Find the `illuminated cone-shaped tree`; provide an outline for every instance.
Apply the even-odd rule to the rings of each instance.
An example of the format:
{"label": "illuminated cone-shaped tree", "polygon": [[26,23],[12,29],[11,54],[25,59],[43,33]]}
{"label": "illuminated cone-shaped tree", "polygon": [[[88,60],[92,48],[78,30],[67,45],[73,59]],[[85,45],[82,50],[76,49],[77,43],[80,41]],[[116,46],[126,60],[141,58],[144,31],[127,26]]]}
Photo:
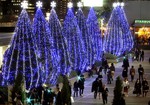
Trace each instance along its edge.
{"label": "illuminated cone-shaped tree", "polygon": [[[67,49],[67,45],[66,45],[67,43],[65,38],[64,37],[63,35],[62,37],[62,30],[60,22],[56,13],[53,7],[52,8],[50,14],[49,21],[49,25],[51,32],[51,36],[53,36],[54,40],[54,47],[55,47],[57,52],[60,56],[60,64],[59,62],[60,68],[60,73],[62,74],[66,74],[70,73],[70,65],[71,67],[69,57],[69,53]],[[53,1],[51,4],[51,6],[53,2],[54,3]]]}
{"label": "illuminated cone-shaped tree", "polygon": [[118,9],[120,14],[117,16],[120,16],[120,18],[119,18],[121,22],[121,26],[123,34],[123,47],[127,53],[129,51],[133,48],[134,43],[133,36],[131,33],[130,29],[126,16],[124,9],[124,8],[119,6]]}
{"label": "illuminated cone-shaped tree", "polygon": [[105,34],[104,41],[104,51],[108,53],[115,54],[113,55],[119,56],[123,54],[125,53],[123,52],[130,51],[133,47],[133,38],[129,28],[129,26],[126,18],[125,15],[123,8],[124,7],[118,6],[114,8],[112,12],[111,16],[108,23],[107,30]]}
{"label": "illuminated cone-shaped tree", "polygon": [[77,21],[73,13],[71,8],[69,8],[67,12],[63,26],[62,34],[64,35],[67,40],[67,45],[70,56],[70,58],[72,65],[72,69],[74,70],[78,70],[82,72],[83,72],[84,68],[85,70],[86,62],[87,62],[85,54],[84,45],[81,34],[79,27],[77,23]]}
{"label": "illuminated cone-shaped tree", "polygon": [[38,65],[38,63],[34,46],[33,39],[32,28],[30,22],[30,20],[27,13],[25,9],[23,9],[18,19],[17,26],[16,24],[15,32],[11,41],[10,46],[7,50],[4,56],[3,65],[3,85],[13,85],[18,73],[24,74],[23,75],[23,79],[24,77],[26,89],[30,90],[33,86],[37,86],[39,82],[40,74],[39,75],[40,71]]}
{"label": "illuminated cone-shaped tree", "polygon": [[87,21],[88,32],[89,30],[89,35],[91,35],[92,44],[93,48],[92,48],[94,51],[94,55],[93,53],[94,59],[94,61],[100,61],[102,56],[102,45],[103,47],[102,42],[102,38],[99,25],[98,20],[97,18],[93,7],[91,7],[89,12],[88,17],[86,23]]}
{"label": "illuminated cone-shaped tree", "polygon": [[[39,74],[41,74],[43,78],[41,80],[42,83],[46,83],[55,84],[57,81],[57,73],[59,69],[58,62],[58,56],[54,47],[53,37],[51,37],[51,32],[48,25],[47,21],[46,21],[44,16],[41,10],[42,9],[38,7],[38,8],[35,15],[33,23],[33,34],[35,35],[34,38],[34,42],[36,46],[37,50],[38,59],[40,62],[40,67],[42,72]],[[38,1],[37,4],[39,3]]]}
{"label": "illuminated cone-shaped tree", "polygon": [[94,50],[92,48],[92,40],[90,39],[92,39],[88,32],[86,21],[86,19],[83,13],[81,8],[79,8],[76,15],[78,24],[81,31],[82,36],[85,47],[86,55],[87,59],[88,63],[87,61],[88,64],[86,65],[92,66],[93,63],[94,65],[94,55],[93,57],[94,53]]}

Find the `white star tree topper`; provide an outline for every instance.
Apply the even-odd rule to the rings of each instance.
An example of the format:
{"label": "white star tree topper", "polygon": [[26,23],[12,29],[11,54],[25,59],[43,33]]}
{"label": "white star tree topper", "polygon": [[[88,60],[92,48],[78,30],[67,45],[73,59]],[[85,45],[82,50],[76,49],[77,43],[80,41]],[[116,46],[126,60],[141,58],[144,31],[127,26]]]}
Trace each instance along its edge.
{"label": "white star tree topper", "polygon": [[78,2],[77,5],[79,8],[83,7],[83,6],[82,2]]}
{"label": "white star tree topper", "polygon": [[52,1],[51,3],[51,7],[54,8],[56,7],[56,2]]}
{"label": "white star tree topper", "polygon": [[36,6],[37,8],[41,8],[43,4],[41,3],[43,2],[40,1],[36,2]]}
{"label": "white star tree topper", "polygon": [[73,6],[72,2],[69,2],[68,4],[68,8],[72,8]]}
{"label": "white star tree topper", "polygon": [[27,9],[28,7],[28,2],[27,1],[23,1],[22,3],[21,1],[21,6],[23,9]]}

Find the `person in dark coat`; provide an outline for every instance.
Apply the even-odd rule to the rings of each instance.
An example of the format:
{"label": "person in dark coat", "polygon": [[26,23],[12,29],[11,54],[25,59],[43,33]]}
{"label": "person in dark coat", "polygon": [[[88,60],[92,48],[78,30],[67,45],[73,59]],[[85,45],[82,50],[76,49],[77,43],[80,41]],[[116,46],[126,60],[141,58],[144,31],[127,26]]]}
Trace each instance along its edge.
{"label": "person in dark coat", "polygon": [[102,90],[103,88],[103,84],[101,79],[99,79],[98,82],[98,88],[99,96],[99,100],[101,97]]}
{"label": "person in dark coat", "polygon": [[62,102],[63,104],[62,100],[62,97],[61,92],[59,88],[56,88],[55,101],[55,105],[63,105]]}
{"label": "person in dark coat", "polygon": [[111,84],[112,75],[111,74],[111,70],[109,68],[107,71],[107,84]]}
{"label": "person in dark coat", "polygon": [[139,79],[137,79],[135,83],[134,88],[136,92],[136,95],[139,96],[141,95],[141,83]]}
{"label": "person in dark coat", "polygon": [[102,61],[102,66],[104,69],[104,73],[106,74],[108,66],[108,63],[106,58],[103,58]]}
{"label": "person in dark coat", "polygon": [[84,81],[85,83],[84,75],[81,75],[79,81],[78,82],[79,92],[80,96],[83,96],[84,88]]}
{"label": "person in dark coat", "polygon": [[103,78],[102,73],[102,68],[103,70],[102,65],[99,69],[97,75],[98,73],[98,77],[99,79]]}
{"label": "person in dark coat", "polygon": [[140,63],[138,70],[139,76],[139,80],[142,80],[143,81],[144,69]]}
{"label": "person in dark coat", "polygon": [[147,93],[149,89],[148,81],[147,81],[145,77],[142,82],[142,87],[143,93],[143,97],[146,97]]}
{"label": "person in dark coat", "polygon": [[74,92],[74,96],[73,94],[74,97],[78,97],[78,82],[76,81],[75,80],[73,88]]}
{"label": "person in dark coat", "polygon": [[113,80],[115,71],[115,67],[113,63],[111,63],[111,66],[109,68],[111,72],[111,78],[113,82]]}
{"label": "person in dark coat", "polygon": [[126,68],[124,67],[122,72],[122,76],[123,78],[127,78],[128,76],[128,72]]}
{"label": "person in dark coat", "polygon": [[102,94],[103,104],[107,104],[107,100],[108,94],[109,90],[108,92],[108,87],[107,89],[105,85],[103,85],[102,92]]}
{"label": "person in dark coat", "polygon": [[91,92],[94,92],[94,99],[98,98],[97,97],[98,87],[98,79],[97,77],[93,83],[92,82],[92,87]]}
{"label": "person in dark coat", "polygon": [[144,61],[144,51],[142,50],[140,54],[140,61]]}
{"label": "person in dark coat", "polygon": [[128,73],[129,62],[127,57],[126,56],[123,60],[123,63],[122,67],[127,70]]}

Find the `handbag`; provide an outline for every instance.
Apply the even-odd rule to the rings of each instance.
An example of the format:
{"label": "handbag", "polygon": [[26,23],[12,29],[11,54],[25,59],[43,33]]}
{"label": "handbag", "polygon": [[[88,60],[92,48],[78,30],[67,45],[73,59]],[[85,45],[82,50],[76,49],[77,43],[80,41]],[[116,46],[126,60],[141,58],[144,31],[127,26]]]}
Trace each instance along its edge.
{"label": "handbag", "polygon": [[69,98],[71,99],[71,103],[74,103],[74,100],[72,96]]}

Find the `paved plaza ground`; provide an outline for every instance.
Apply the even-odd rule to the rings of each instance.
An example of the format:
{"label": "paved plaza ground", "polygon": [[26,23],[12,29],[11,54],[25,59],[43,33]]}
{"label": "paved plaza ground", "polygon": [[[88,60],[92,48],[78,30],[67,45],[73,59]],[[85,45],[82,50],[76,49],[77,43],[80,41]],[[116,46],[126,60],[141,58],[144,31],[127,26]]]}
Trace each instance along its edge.
{"label": "paved plaza ground", "polygon": [[[136,74],[135,79],[133,83],[131,81],[130,83],[129,96],[127,97],[125,97],[126,103],[126,105],[148,105],[148,101],[150,101],[150,91],[148,92],[147,97],[141,97],[143,96],[137,97],[135,96],[137,95],[132,94],[134,87],[135,80],[138,78],[138,74],[137,70],[139,66],[139,64],[142,64],[145,70],[145,76],[147,79],[149,83],[149,87],[150,85],[150,65],[148,61],[148,60],[150,56],[150,50],[146,50],[145,53],[145,58],[144,62],[139,62],[130,60],[130,68],[133,64],[136,70]],[[94,77],[88,78],[86,79],[85,84],[85,88],[83,97],[76,97],[74,98],[75,102],[73,105],[103,105],[102,99],[99,99],[99,97],[96,99],[93,98],[93,93],[91,91],[91,87],[92,83],[95,79],[98,76],[94,75]],[[107,105],[112,105],[113,96],[113,92],[115,84],[115,81],[113,81],[112,84],[107,84],[106,86],[108,87],[109,91],[108,101]],[[122,62],[118,62],[120,63],[115,64],[116,70],[115,75],[115,79],[117,76],[121,76],[122,72]],[[103,79],[103,83],[106,84],[107,82],[106,75],[104,75]],[[130,82],[130,75],[128,75],[128,78]]]}

